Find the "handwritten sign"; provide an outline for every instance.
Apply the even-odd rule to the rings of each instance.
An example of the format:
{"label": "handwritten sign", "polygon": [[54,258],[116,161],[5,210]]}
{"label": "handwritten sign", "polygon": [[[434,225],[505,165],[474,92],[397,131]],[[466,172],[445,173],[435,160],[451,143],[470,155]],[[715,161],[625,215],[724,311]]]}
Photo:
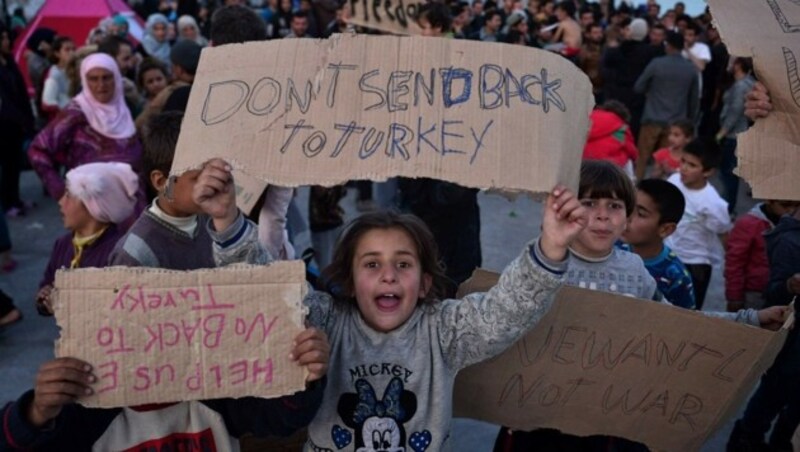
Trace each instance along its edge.
{"label": "handwritten sign", "polygon": [[356,25],[400,35],[419,35],[421,31],[416,21],[420,9],[425,2],[416,0],[350,0],[352,15],[348,22]]}
{"label": "handwritten sign", "polygon": [[722,37],[732,55],[753,56],[755,71],[760,81],[768,88],[775,109],[767,118],[760,120],[746,132],[738,136],[737,156],[738,160],[737,174],[746,179],[753,189],[754,198],[770,199],[800,200],[800,186],[797,182],[797,176],[800,172],[800,73],[797,65],[800,54],[800,0],[709,0],[712,12]]}
{"label": "handwritten sign", "polygon": [[[786,337],[787,327],[776,333],[723,320],[710,318],[698,313],[653,302],[566,286],[560,290],[554,305],[542,321],[524,338],[498,357],[463,370],[456,379],[453,415],[479,419],[517,429],[553,428],[581,436],[600,434],[622,437],[641,442],[656,450],[698,450],[711,434],[739,408],[760,376],[772,362]],[[484,282],[470,285],[474,289],[486,289],[496,283],[496,277],[483,272],[478,278]]]}
{"label": "handwritten sign", "polygon": [[305,370],[288,360],[293,338],[303,329],[302,299],[306,290],[303,262],[299,261],[273,263],[269,266],[241,266],[186,272],[139,268],[115,267],[100,269],[61,270],[57,272],[55,314],[62,331],[56,346],[56,355],[77,357],[91,363],[98,378],[95,394],[79,401],[85,406],[112,407],[185,400],[251,396],[273,397],[294,393],[304,388]]}
{"label": "handwritten sign", "polygon": [[432,38],[338,35],[328,40],[281,40],[204,48],[184,120],[172,169],[174,175],[198,166],[212,157],[224,157],[237,169],[275,185],[292,186],[313,184],[329,186],[357,179],[384,180],[392,176],[431,177],[478,188],[501,188],[510,191],[547,192],[558,182],[576,187],[579,165],[589,123],[588,116],[593,103],[589,79],[567,60],[551,53],[514,46]]}

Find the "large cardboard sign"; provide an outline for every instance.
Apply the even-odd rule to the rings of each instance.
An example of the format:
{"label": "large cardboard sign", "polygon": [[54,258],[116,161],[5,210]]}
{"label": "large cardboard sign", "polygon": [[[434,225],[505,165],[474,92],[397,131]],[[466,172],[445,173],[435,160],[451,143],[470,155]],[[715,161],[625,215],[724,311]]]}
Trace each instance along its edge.
{"label": "large cardboard sign", "polygon": [[185,400],[251,396],[274,397],[294,393],[305,388],[305,370],[288,359],[294,337],[303,329],[302,299],[306,290],[303,261],[275,262],[269,266],[238,266],[186,272],[156,269],[117,267],[98,269],[61,270],[57,272],[55,314],[62,335],[56,344],[56,355],[77,357],[91,363],[98,378],[93,395],[80,400],[83,405],[95,407],[113,407]]}
{"label": "large cardboard sign", "polygon": [[[694,312],[649,301],[565,286],[560,291],[554,305],[542,321],[527,336],[498,357],[463,370],[457,377],[454,398],[454,415],[479,419],[517,429],[552,428],[582,436],[601,434],[622,437],[641,442],[656,450],[699,450],[708,437],[738,409],[761,374],[772,362],[786,337],[788,325],[777,333],[713,318]],[[496,283],[497,275],[481,272],[466,291],[485,290]]]}
{"label": "large cardboard sign", "polygon": [[737,156],[738,160],[737,173],[752,185],[754,198],[770,199],[800,200],[800,184],[797,177],[800,172],[800,73],[797,65],[800,54],[800,0],[708,0],[713,16],[723,39],[732,55],[753,57],[756,75],[769,90],[775,110],[767,118],[760,120],[746,132],[738,136]]}
{"label": "large cardboard sign", "polygon": [[426,2],[417,0],[350,0],[351,16],[349,20],[352,24],[399,35],[418,35],[421,31],[416,21],[420,9]]}
{"label": "large cardboard sign", "polygon": [[590,81],[570,62],[552,53],[514,46],[432,38],[413,37],[336,35],[328,40],[282,40],[204,48],[182,127],[172,170],[176,174],[216,157],[226,158],[234,168],[275,185],[292,186],[313,184],[329,186],[357,179],[384,180],[392,176],[431,177],[478,188],[500,188],[510,191],[547,192],[558,182],[577,188],[579,166],[589,124],[588,116],[593,103]]}

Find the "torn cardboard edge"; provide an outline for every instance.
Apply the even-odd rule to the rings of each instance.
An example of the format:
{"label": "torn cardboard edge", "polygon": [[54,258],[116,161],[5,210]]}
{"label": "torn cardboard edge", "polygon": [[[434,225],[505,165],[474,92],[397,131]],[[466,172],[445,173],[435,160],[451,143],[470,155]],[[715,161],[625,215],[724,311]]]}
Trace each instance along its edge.
{"label": "torn cardboard edge", "polygon": [[[463,370],[456,379],[454,394],[454,416],[473,418],[515,429],[553,428],[575,435],[612,435],[642,442],[657,450],[690,450],[699,448],[740,407],[763,372],[771,365],[794,321],[794,314],[790,315],[779,332],[775,333],[644,300],[565,286],[559,292],[554,305],[524,339],[496,357]],[[672,363],[662,368],[661,356],[655,368],[647,364],[647,348],[663,340],[668,354],[675,353],[673,359],[681,361],[684,347],[674,348],[676,338],[700,343],[720,354],[727,364],[715,368],[720,374],[714,377],[715,362],[694,364],[682,372],[676,372]],[[682,428],[657,415],[659,405],[671,415],[684,407],[679,396],[689,389],[701,403],[696,429]],[[590,358],[599,340],[601,351],[617,357],[610,370],[604,366],[583,368],[585,357],[579,358],[583,338],[589,331]],[[495,285],[499,274],[477,269],[472,277],[459,288],[459,297],[472,292],[487,290]],[[580,384],[567,391],[563,387],[577,379],[594,384],[581,393]],[[612,400],[629,388],[621,411]],[[520,401],[516,403],[512,393],[515,379],[519,379]],[[639,326],[642,319],[660,319],[645,326]],[[629,337],[634,338],[620,350],[619,346]],[[744,349],[737,348],[742,344],[750,344]],[[720,380],[720,375],[731,380]]]}
{"label": "torn cardboard edge", "polygon": [[800,31],[800,7],[795,0],[767,0],[756,2],[745,0],[708,0],[715,22],[723,41],[728,47],[730,54],[753,58],[755,72],[771,94],[774,110],[767,118],[759,119],[754,126],[739,136],[736,154],[739,160],[736,173],[746,180],[752,188],[754,196],[761,199],[800,200],[800,184],[795,183],[800,170],[800,76],[797,60],[800,55],[797,36]]}
{"label": "torn cardboard edge", "polygon": [[[593,101],[589,79],[563,57],[544,51],[436,38],[338,35],[326,41],[300,40],[241,44],[220,49],[204,49],[180,136],[172,174],[200,167],[207,159],[220,157],[250,177],[278,186],[337,185],[353,180],[385,180],[391,177],[432,178],[480,189],[500,189],[508,193],[546,193],[559,183],[575,189]],[[402,78],[399,99],[392,100],[403,109],[391,110],[381,84]],[[481,70],[497,84],[480,97],[476,91]],[[349,143],[339,137],[348,120],[359,130]],[[295,66],[281,67],[265,64],[275,58],[293,58]],[[457,83],[457,93],[444,94],[443,84]],[[488,96],[509,106],[485,107]],[[519,83],[520,91],[507,94],[503,85]],[[425,98],[424,83],[430,83],[435,94]],[[401,136],[417,143],[401,145]],[[437,134],[418,138],[433,129]],[[331,69],[332,63],[349,70]],[[220,90],[232,90],[221,98]]]}
{"label": "torn cardboard edge", "polygon": [[239,264],[220,268],[185,271],[145,268],[113,267],[69,270],[59,270],[56,275],[55,314],[61,333],[55,344],[56,355],[80,358],[92,364],[96,375],[95,394],[80,399],[79,403],[92,407],[111,407],[180,401],[257,396],[269,398],[292,394],[304,390],[308,371],[288,359],[294,337],[303,330],[307,311],[302,302],[309,288],[305,280],[305,264],[301,261],[280,261],[266,266]]}

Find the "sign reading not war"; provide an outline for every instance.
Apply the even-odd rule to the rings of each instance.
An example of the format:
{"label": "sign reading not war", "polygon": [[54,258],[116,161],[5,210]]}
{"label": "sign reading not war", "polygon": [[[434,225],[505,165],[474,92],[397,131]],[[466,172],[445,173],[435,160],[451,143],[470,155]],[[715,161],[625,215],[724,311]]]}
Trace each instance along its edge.
{"label": "sign reading not war", "polygon": [[588,116],[593,103],[589,79],[562,57],[542,51],[514,46],[432,38],[338,35],[328,40],[297,39],[232,45],[204,49],[182,127],[172,171],[177,174],[218,156],[227,159],[235,168],[273,184],[291,186],[312,184],[328,186],[355,179],[384,180],[391,176],[428,177],[452,181],[465,186],[535,192],[549,191],[557,182],[576,186],[581,155],[589,125]]}
{"label": "sign reading not war", "polygon": [[[520,430],[552,428],[576,435],[611,435],[644,443],[651,449],[673,451],[698,450],[717,429],[740,409],[759,377],[770,366],[785,340],[793,318],[777,333],[706,316],[699,313],[650,301],[573,287],[564,287],[559,292],[553,305],[543,319],[522,339],[498,356],[462,370],[455,381],[453,411],[455,416],[474,418]],[[486,290],[496,284],[499,275],[479,270],[461,287],[460,294]]]}

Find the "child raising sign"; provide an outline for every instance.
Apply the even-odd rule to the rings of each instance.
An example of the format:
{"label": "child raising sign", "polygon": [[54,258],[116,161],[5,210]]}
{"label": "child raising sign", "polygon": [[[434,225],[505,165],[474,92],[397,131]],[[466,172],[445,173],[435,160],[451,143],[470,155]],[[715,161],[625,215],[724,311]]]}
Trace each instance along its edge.
{"label": "child raising sign", "polygon": [[[498,284],[487,293],[476,293],[459,300],[438,298],[443,276],[431,231],[415,216],[378,212],[353,220],[338,241],[332,265],[323,273],[333,294],[312,291],[303,301],[310,310],[308,321],[329,335],[331,353],[328,380],[321,408],[309,428],[309,441],[305,450],[439,450],[449,448],[453,382],[459,369],[495,356],[518,340],[545,315],[553,301],[555,292],[563,283],[569,245],[586,224],[584,209],[570,190],[558,185],[547,197],[541,237],[531,242],[505,270]],[[210,217],[220,239],[214,245],[215,259],[220,266],[237,262],[266,263],[270,257],[259,247],[256,235],[236,207],[231,168],[222,159],[207,162],[195,185],[194,200]]]}

